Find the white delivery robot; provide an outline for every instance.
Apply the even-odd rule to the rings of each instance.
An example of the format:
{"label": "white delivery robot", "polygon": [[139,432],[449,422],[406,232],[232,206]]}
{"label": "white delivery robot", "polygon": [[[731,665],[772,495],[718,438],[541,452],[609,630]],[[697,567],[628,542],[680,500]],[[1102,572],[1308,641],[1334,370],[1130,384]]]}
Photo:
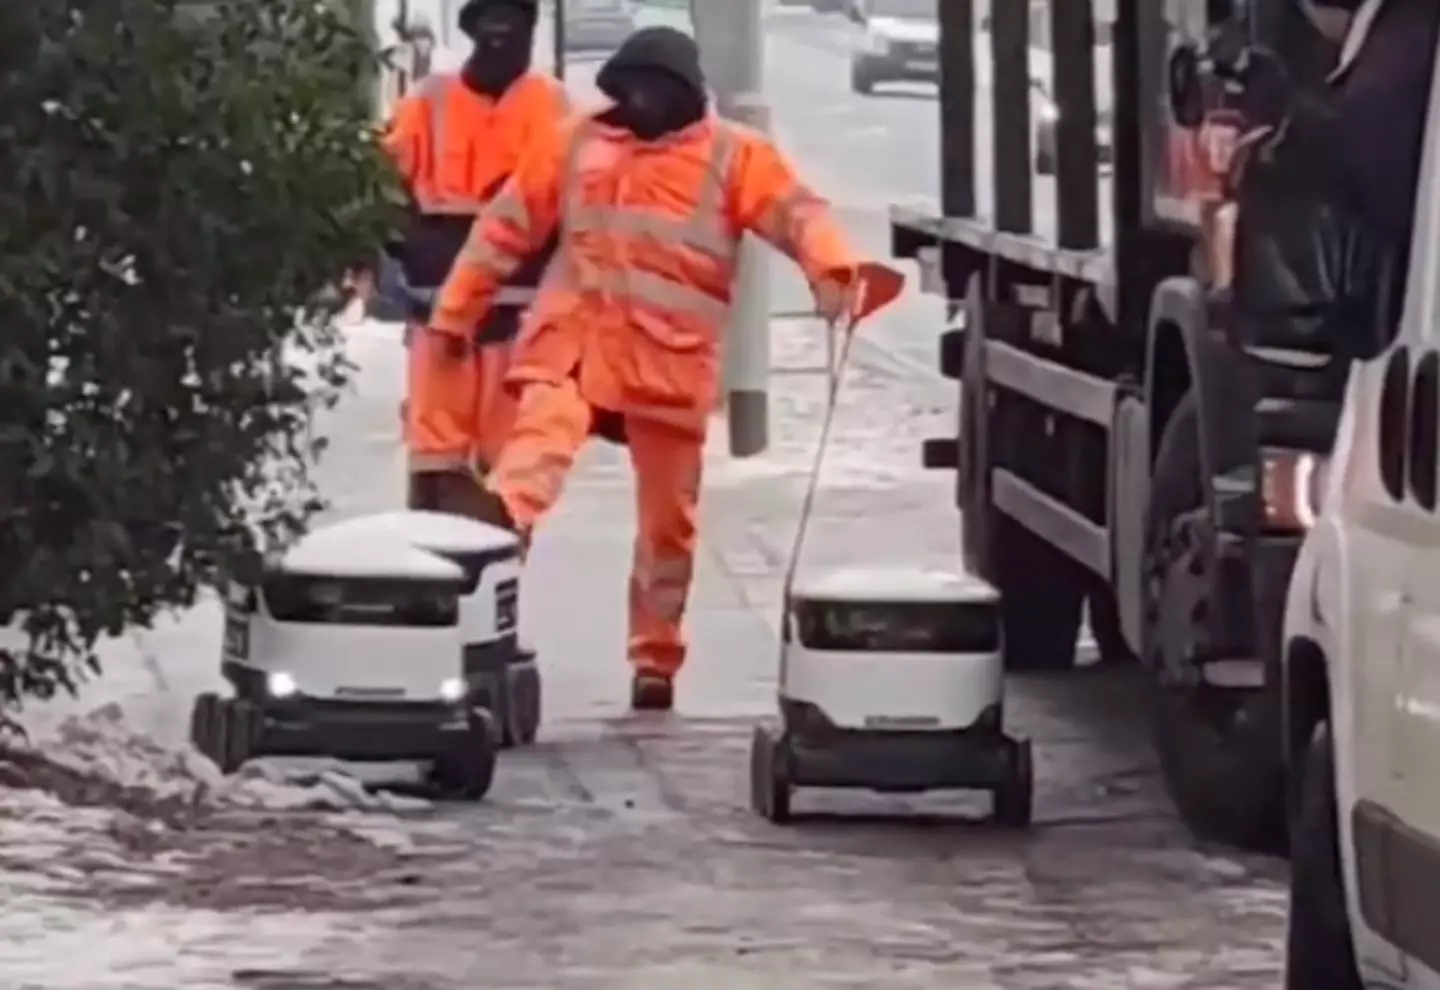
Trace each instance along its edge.
{"label": "white delivery robot", "polygon": [[1031,743],[1006,736],[1003,729],[1003,669],[998,593],[976,577],[911,567],[856,567],[793,581],[786,596],[779,684],[780,726],[758,725],[752,741],[750,777],[754,812],[777,824],[789,821],[794,790],[802,787],[863,789],[885,793],[912,793],[943,789],[981,789],[992,793],[995,821],[1009,827],[1026,828],[1031,820],[1033,781]]}
{"label": "white delivery robot", "polygon": [[430,761],[432,780],[444,795],[467,800],[481,799],[492,785],[500,731],[491,711],[478,702],[475,686],[465,677],[461,603],[469,584],[463,566],[420,548],[399,536],[371,533],[362,538],[339,527],[312,533],[265,569],[258,583],[233,582],[227,592],[222,672],[234,690],[233,698],[204,693],[195,702],[191,722],[192,743],[228,773],[259,756],[325,756],[358,761]]}
{"label": "white delivery robot", "polygon": [[330,530],[362,541],[374,537],[402,540],[453,562],[465,570],[466,588],[460,607],[462,634],[464,638],[464,674],[476,702],[492,711],[500,728],[502,746],[527,745],[535,740],[541,717],[541,682],[534,652],[521,648],[518,639],[521,554],[518,538],[508,530],[457,515],[428,511],[401,510],[359,517],[336,524]]}

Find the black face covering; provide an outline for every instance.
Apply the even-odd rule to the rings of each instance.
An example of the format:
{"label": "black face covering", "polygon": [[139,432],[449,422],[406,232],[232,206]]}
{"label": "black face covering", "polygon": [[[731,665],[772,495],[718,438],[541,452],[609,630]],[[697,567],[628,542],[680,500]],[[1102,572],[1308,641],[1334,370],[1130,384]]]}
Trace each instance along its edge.
{"label": "black face covering", "polygon": [[615,70],[604,91],[617,105],[604,116],[608,121],[629,130],[642,140],[654,140],[679,130],[701,119],[705,112],[705,96],[672,73],[662,69],[642,67]]}
{"label": "black face covering", "polygon": [[530,68],[535,27],[534,15],[518,4],[500,3],[485,7],[468,26],[474,45],[462,71],[463,80],[475,90],[487,95],[497,97]]}

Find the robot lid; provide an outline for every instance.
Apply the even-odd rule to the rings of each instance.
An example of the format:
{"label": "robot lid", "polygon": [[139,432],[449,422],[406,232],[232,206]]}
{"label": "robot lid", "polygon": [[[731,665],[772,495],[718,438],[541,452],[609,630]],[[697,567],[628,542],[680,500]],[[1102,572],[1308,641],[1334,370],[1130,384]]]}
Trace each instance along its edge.
{"label": "robot lid", "polygon": [[413,580],[463,583],[465,576],[463,567],[398,537],[371,534],[364,539],[357,539],[355,534],[332,528],[308,534],[275,562],[274,569],[283,574],[316,578]]}
{"label": "robot lid", "polygon": [[966,573],[913,565],[883,565],[879,566],[856,566],[803,574],[796,581],[791,593],[793,599],[819,602],[897,604],[911,602],[915,603],[994,604],[999,598],[997,591],[981,578]]}
{"label": "robot lid", "polygon": [[362,540],[374,537],[399,539],[413,546],[443,554],[467,554],[496,552],[518,548],[518,540],[515,534],[501,527],[456,515],[430,511],[398,510],[357,517],[336,523],[321,532],[334,533],[346,539]]}

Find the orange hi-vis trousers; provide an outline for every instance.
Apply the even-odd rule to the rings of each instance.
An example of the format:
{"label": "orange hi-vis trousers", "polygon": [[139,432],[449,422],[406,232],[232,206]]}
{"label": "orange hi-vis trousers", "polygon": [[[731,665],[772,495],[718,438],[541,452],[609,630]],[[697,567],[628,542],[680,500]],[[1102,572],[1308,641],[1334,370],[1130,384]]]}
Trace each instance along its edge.
{"label": "orange hi-vis trousers", "polygon": [[[628,657],[635,670],[671,677],[683,666],[687,648],[682,625],[693,574],[704,437],[650,419],[626,415],[624,422],[637,488],[638,530],[630,580]],[[566,477],[591,431],[596,412],[581,395],[577,383],[568,379],[559,384],[527,383],[521,395],[518,414],[508,441],[486,479],[486,486],[504,503],[518,529],[527,535],[559,498]]]}
{"label": "orange hi-vis trousers", "polygon": [[411,475],[462,472],[471,477],[482,473],[493,463],[508,436],[515,417],[515,399],[505,383],[512,348],[509,343],[480,346],[471,357],[455,360],[440,352],[440,339],[416,326],[409,333],[404,431]]}

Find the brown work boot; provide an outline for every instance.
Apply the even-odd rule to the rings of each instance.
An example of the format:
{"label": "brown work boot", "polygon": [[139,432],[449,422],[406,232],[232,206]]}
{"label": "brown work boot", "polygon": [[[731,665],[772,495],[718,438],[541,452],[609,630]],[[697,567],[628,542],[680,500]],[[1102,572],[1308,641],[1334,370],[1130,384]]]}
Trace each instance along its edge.
{"label": "brown work boot", "polygon": [[410,508],[457,515],[515,532],[516,526],[502,499],[487,489],[476,476],[467,471],[449,471],[412,475]]}
{"label": "brown work boot", "polygon": [[670,711],[674,704],[674,681],[672,676],[655,671],[642,671],[635,673],[632,681],[631,698],[631,708],[635,711]]}

